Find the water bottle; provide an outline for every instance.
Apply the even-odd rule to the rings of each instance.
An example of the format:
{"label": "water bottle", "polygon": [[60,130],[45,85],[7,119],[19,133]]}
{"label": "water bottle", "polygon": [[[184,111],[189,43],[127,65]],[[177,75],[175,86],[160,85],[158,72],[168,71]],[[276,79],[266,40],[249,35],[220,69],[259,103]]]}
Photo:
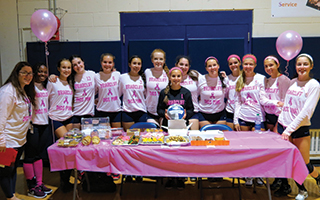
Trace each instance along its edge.
{"label": "water bottle", "polygon": [[112,138],[112,134],[111,129],[110,120],[109,116],[107,116],[107,119],[106,128],[107,129],[106,138],[110,139],[108,138]]}
{"label": "water bottle", "polygon": [[260,133],[261,131],[261,118],[259,114],[256,115],[255,126],[255,132],[256,132]]}

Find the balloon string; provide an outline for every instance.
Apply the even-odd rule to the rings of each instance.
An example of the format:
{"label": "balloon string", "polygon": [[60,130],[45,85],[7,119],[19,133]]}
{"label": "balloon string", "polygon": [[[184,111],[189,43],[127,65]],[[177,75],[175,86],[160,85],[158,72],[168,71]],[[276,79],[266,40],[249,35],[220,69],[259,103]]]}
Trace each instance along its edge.
{"label": "balloon string", "polygon": [[46,59],[47,73],[49,76],[49,72],[48,59],[49,54],[47,42],[45,42],[45,53]]}
{"label": "balloon string", "polygon": [[290,61],[287,61],[287,65],[285,67],[285,72],[286,76],[290,77],[289,76],[288,70],[289,62]]}

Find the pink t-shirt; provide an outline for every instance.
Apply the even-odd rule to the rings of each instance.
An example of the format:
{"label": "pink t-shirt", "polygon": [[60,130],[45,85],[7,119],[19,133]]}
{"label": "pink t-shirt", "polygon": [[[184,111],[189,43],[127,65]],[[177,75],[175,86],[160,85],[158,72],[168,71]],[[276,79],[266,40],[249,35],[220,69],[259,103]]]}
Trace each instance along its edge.
{"label": "pink t-shirt", "polygon": [[222,111],[225,107],[225,103],[224,100],[226,93],[226,88],[223,88],[219,77],[215,78],[210,77],[207,73],[206,75],[200,76],[198,82],[199,86],[198,88],[200,97],[199,106],[199,111],[204,113],[211,114],[217,113]]}
{"label": "pink t-shirt", "polygon": [[228,77],[228,87],[227,98],[226,107],[226,111],[230,113],[234,113],[235,105],[235,97],[236,89],[235,91],[236,85],[236,83],[238,79],[238,77],[234,77],[231,73]]}
{"label": "pink t-shirt", "polygon": [[145,90],[144,86],[144,82],[141,77],[140,75],[138,79],[139,80],[134,81],[131,79],[128,73],[127,73],[120,75],[120,80],[119,95],[124,97],[123,98],[123,111],[127,112],[131,112],[140,111],[147,112],[146,109]]}
{"label": "pink t-shirt", "polygon": [[276,105],[278,101],[276,100],[269,100],[266,95],[265,90],[265,82],[266,76],[256,73],[253,77],[247,77],[245,85],[240,92],[236,92],[235,110],[234,115],[234,124],[238,124],[238,120],[239,118],[245,121],[254,123],[258,113],[261,117],[261,122],[265,122],[265,114],[263,106],[270,105]]}
{"label": "pink t-shirt", "polygon": [[313,114],[319,100],[320,96],[320,87],[319,82],[314,79],[310,79],[309,81],[298,81],[296,77],[291,82],[290,86],[286,93],[284,105],[278,119],[279,123],[286,128],[283,133],[289,135],[296,130],[302,126],[310,126],[311,124],[310,120]]}
{"label": "pink t-shirt", "polygon": [[17,96],[16,90],[12,84],[8,83],[0,88],[0,114],[1,112],[0,119],[0,145],[9,148],[22,147],[26,142],[26,137],[27,131],[29,127],[32,116],[32,111],[31,104],[29,99],[22,99]]}
{"label": "pink t-shirt", "polygon": [[67,82],[68,81],[63,81],[58,78],[57,79],[56,83],[48,82],[47,87],[48,92],[49,96],[49,106],[50,104],[49,113],[49,117],[54,120],[57,121],[63,121],[68,119],[73,116],[72,107],[73,93],[71,88]]}
{"label": "pink t-shirt", "polygon": [[[199,110],[199,105],[198,98],[199,94],[198,89],[198,81],[195,81],[191,79],[189,75],[187,75],[186,79],[183,80],[180,85],[186,88],[191,92],[193,104],[194,106],[194,112],[198,112]],[[200,73],[198,77],[201,76]]]}
{"label": "pink t-shirt", "polygon": [[165,88],[168,84],[168,78],[164,70],[163,71],[162,75],[158,78],[154,77],[151,69],[146,69],[144,73],[145,73],[146,79],[146,101],[147,111],[154,115],[158,116],[157,112],[157,108],[160,91]]}
{"label": "pink t-shirt", "polygon": [[[273,77],[268,78],[266,82],[266,86],[265,90],[266,94],[270,100],[284,101],[285,97],[285,95],[290,85],[290,80],[287,76],[283,75],[280,75],[280,76],[276,78],[271,78]],[[282,108],[274,105],[268,105],[263,107],[266,113],[270,114],[274,114],[278,117],[280,113]]]}
{"label": "pink t-shirt", "polygon": [[[75,82],[74,85],[75,92],[74,96],[73,115],[77,116],[88,115],[94,115],[94,109],[95,89],[95,83],[94,78],[95,76],[95,72],[91,71],[87,70],[89,71],[85,71],[81,78],[80,82]],[[78,74],[75,75],[78,76]]]}
{"label": "pink t-shirt", "polygon": [[98,102],[96,108],[98,111],[109,112],[117,112],[121,111],[121,102],[119,96],[119,86],[120,72],[116,71],[111,73],[111,75],[109,79],[105,81],[101,80],[101,74],[104,72],[100,72],[95,75],[96,89],[98,93]]}
{"label": "pink t-shirt", "polygon": [[35,88],[36,94],[35,99],[36,105],[33,109],[32,123],[34,124],[41,125],[47,125],[48,123],[48,106],[49,108],[48,99],[48,91],[45,89],[41,83],[35,83]]}

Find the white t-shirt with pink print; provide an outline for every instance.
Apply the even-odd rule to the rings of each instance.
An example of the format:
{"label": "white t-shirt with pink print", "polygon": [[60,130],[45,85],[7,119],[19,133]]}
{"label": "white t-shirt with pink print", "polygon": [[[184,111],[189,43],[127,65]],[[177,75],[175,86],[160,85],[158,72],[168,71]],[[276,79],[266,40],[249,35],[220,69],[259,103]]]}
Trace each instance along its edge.
{"label": "white t-shirt with pink print", "polygon": [[[198,89],[198,81],[194,80],[188,75],[187,75],[186,79],[183,80],[180,85],[184,87],[190,91],[192,96],[192,100],[194,108],[194,112],[199,112],[199,105],[198,98],[199,94]],[[198,77],[201,76],[199,73]]]}
{"label": "white t-shirt with pink print", "polygon": [[234,113],[235,107],[235,97],[236,89],[235,91],[236,85],[236,83],[238,79],[238,77],[236,77],[231,74],[229,75],[228,76],[228,85],[227,98],[226,107],[226,111],[230,113]]}
{"label": "white t-shirt with pink print", "polygon": [[[285,97],[285,95],[290,85],[290,79],[286,76],[281,74],[280,76],[276,78],[271,78],[273,77],[268,78],[266,82],[266,86],[265,90],[267,97],[271,100],[284,101]],[[268,106],[264,106],[264,108],[265,112],[269,114],[273,114],[277,116],[279,116],[280,113],[282,109],[281,107],[277,107],[276,105],[266,105]]]}
{"label": "white t-shirt with pink print", "polygon": [[46,125],[49,123],[48,116],[48,107],[49,109],[48,97],[49,95],[47,89],[41,84],[43,83],[35,83],[35,90],[36,94],[35,99],[36,106],[34,107],[33,108],[32,123],[38,125]]}
{"label": "white t-shirt with pink print", "polygon": [[48,82],[47,87],[48,92],[49,96],[49,106],[50,104],[49,112],[49,116],[52,120],[59,121],[64,121],[68,119],[73,116],[72,108],[73,94],[72,90],[67,81],[63,81],[58,78],[57,79],[56,83]]}
{"label": "white t-shirt with pink print", "polygon": [[144,73],[145,73],[146,79],[146,101],[147,111],[152,114],[158,116],[157,112],[157,108],[160,91],[165,88],[168,84],[168,78],[166,73],[163,69],[163,72],[159,78],[156,78],[154,75],[153,77],[152,70],[150,69],[146,69]]}
{"label": "white t-shirt with pink print", "polygon": [[90,115],[94,116],[94,110],[95,90],[95,83],[94,79],[95,75],[95,72],[88,70],[86,70],[82,76],[80,82],[75,82],[74,85],[75,92],[74,97],[73,113],[75,116]]}
{"label": "white t-shirt with pink print", "polygon": [[215,78],[210,77],[207,73],[206,75],[200,76],[199,77],[198,84],[198,89],[200,97],[199,106],[199,111],[204,113],[211,114],[217,113],[223,111],[225,107],[225,104],[224,99],[226,95],[226,91],[227,89],[222,87],[222,83],[219,77]]}
{"label": "white t-shirt with pink print", "polygon": [[96,108],[98,111],[109,112],[117,112],[121,111],[121,103],[119,93],[119,88],[120,72],[116,71],[112,72],[109,79],[105,81],[101,80],[101,74],[99,74],[104,72],[97,73],[95,76],[96,88],[97,93],[98,91],[98,102]]}
{"label": "white t-shirt with pink print", "polygon": [[318,103],[320,96],[320,86],[318,81],[314,79],[311,79],[307,81],[300,81],[296,78],[291,81],[290,86],[286,93],[284,105],[277,121],[286,128],[283,133],[289,135],[296,130],[302,126],[310,126],[311,124],[310,120]]}
{"label": "white t-shirt with pink print", "polygon": [[140,111],[147,112],[146,107],[145,90],[144,86],[144,82],[141,76],[135,81],[131,79],[130,75],[127,73],[120,75],[120,79],[119,94],[121,96],[123,96],[123,107],[122,107],[124,112],[133,112]]}

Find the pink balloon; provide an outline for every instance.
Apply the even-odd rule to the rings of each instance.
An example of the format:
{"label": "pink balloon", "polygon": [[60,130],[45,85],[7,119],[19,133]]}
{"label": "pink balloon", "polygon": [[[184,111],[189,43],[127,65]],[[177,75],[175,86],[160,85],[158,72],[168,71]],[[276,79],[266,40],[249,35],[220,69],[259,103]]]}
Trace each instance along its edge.
{"label": "pink balloon", "polygon": [[32,31],[41,41],[46,42],[54,35],[57,29],[57,20],[54,14],[49,11],[44,9],[40,9],[33,13],[31,17],[30,24]]}
{"label": "pink balloon", "polygon": [[303,42],[301,37],[297,32],[290,30],[289,30],[280,34],[280,35],[277,39],[276,44],[276,48],[279,55],[284,59],[288,61],[292,59],[296,56],[298,55],[302,48]]}

